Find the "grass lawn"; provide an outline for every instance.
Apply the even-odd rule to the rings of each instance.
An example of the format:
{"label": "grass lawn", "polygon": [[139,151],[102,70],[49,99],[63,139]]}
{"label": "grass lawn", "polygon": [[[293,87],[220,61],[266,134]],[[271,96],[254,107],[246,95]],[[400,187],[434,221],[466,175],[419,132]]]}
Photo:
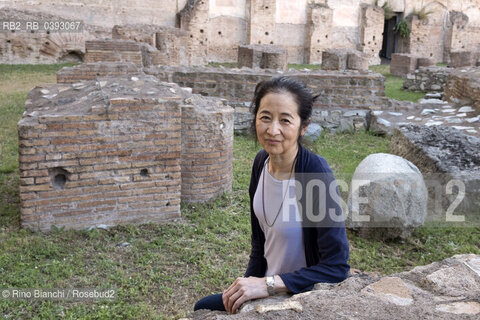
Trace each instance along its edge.
{"label": "grass lawn", "polygon": [[[21,117],[28,91],[37,84],[55,81],[55,72],[63,65],[37,66],[0,66],[0,289],[5,288],[116,288],[116,301],[86,301],[8,300],[0,297],[0,318],[69,319],[109,319],[113,318],[132,319],[175,319],[189,314],[196,300],[208,294],[220,292],[245,271],[250,247],[250,226],[248,188],[252,161],[260,146],[249,136],[236,135],[234,142],[234,177],[233,192],[226,194],[211,202],[199,204],[181,204],[182,220],[161,224],[126,225],[104,230],[82,231],[55,229],[47,233],[33,232],[19,228],[19,183],[16,123]],[[480,253],[480,228],[424,227],[417,230],[406,242],[383,242],[359,238],[352,232],[348,232],[351,249],[350,265],[354,268],[386,274],[406,270],[460,253]],[[349,176],[363,158],[372,153],[388,152],[390,139],[359,132],[354,134],[324,135],[310,148],[326,158],[338,177]],[[119,246],[127,241],[129,245]]]}
{"label": "grass lawn", "polygon": [[406,90],[403,90],[403,84],[404,80],[402,77],[394,76],[390,74],[390,69],[389,65],[376,65],[368,67],[371,71],[382,74],[385,78],[385,92],[387,97],[392,99],[401,100],[412,101],[416,102],[418,99],[423,98],[425,94],[421,92],[414,92]]}

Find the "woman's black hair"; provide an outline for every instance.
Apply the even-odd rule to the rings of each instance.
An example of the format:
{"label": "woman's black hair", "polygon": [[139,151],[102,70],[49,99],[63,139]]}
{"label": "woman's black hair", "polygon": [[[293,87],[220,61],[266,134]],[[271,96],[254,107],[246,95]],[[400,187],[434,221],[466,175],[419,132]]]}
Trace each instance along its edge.
{"label": "woman's black hair", "polygon": [[294,78],[284,76],[280,77],[276,77],[259,82],[256,86],[253,99],[250,107],[254,117],[251,126],[252,133],[256,136],[256,125],[255,127],[256,116],[260,106],[261,99],[269,93],[276,93],[287,92],[293,95],[298,107],[297,111],[301,120],[300,129],[309,124],[312,112],[313,103],[318,96],[319,95],[313,96],[310,90],[300,81]]}

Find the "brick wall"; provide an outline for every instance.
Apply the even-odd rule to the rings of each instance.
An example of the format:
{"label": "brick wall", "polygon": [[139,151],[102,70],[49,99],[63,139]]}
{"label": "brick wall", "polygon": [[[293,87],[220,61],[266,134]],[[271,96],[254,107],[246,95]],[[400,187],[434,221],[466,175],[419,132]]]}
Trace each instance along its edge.
{"label": "brick wall", "polygon": [[[38,87],[30,91],[26,106],[26,113],[18,124],[19,144],[21,216],[22,226],[33,229],[47,230],[53,225],[71,228],[83,228],[98,224],[141,223],[149,221],[160,221],[180,216],[180,204],[182,184],[182,150],[190,160],[189,172],[205,172],[206,148],[202,154],[188,145],[194,141],[187,137],[187,144],[182,149],[183,117],[188,125],[197,126],[202,133],[210,138],[210,161],[224,164],[220,175],[211,169],[203,176],[194,175],[186,184],[187,189],[195,189],[203,194],[201,199],[186,194],[185,201],[204,200],[231,188],[231,171],[233,131],[230,116],[233,111],[227,106],[215,110],[214,117],[208,116],[201,106],[217,103],[216,99],[192,96],[174,84],[160,84],[156,78],[144,76],[126,76],[81,82],[70,85],[63,84]],[[217,120],[223,117],[224,127],[213,130],[208,121],[209,117]],[[186,108],[182,113],[183,105],[192,103],[199,106]],[[200,110],[201,117],[194,115]]]}
{"label": "brick wall", "polygon": [[57,79],[57,83],[73,83],[85,80],[93,80],[97,77],[114,76],[139,73],[142,70],[136,64],[129,62],[124,62],[120,63],[116,62],[103,62],[101,63],[85,63],[72,67],[65,67],[58,71],[56,75]]}
{"label": "brick wall", "polygon": [[188,104],[182,104],[182,200],[191,202],[209,200],[226,191],[232,191],[233,165],[232,159],[233,149],[233,109],[225,107],[223,103],[217,99],[209,98],[202,98],[203,102],[188,100]]}
{"label": "brick wall", "polygon": [[143,65],[142,59],[141,44],[135,41],[119,40],[93,40],[85,42],[85,49],[86,51],[84,59],[84,63],[101,62],[131,62],[139,66]]}
{"label": "brick wall", "polygon": [[384,19],[384,12],[382,8],[372,5],[361,4],[361,9],[362,11],[361,24],[360,45],[361,51],[369,55],[369,65],[375,65],[380,64],[380,60],[379,53],[382,47]]}
{"label": "brick wall", "polygon": [[[353,71],[340,72],[319,70],[314,72],[288,71],[281,73],[283,75],[296,77],[305,82],[315,93],[321,95],[314,106],[318,108],[379,108],[387,104],[387,100],[384,90],[384,76],[368,72],[364,73]],[[183,87],[192,87],[193,93],[224,98],[230,101],[250,101],[253,96],[255,85],[260,81],[280,74],[268,71],[209,68],[194,68],[166,67],[159,66],[143,69],[148,74],[154,75],[163,81],[174,82]]]}
{"label": "brick wall", "polygon": [[445,97],[448,101],[464,105],[469,105],[476,108],[480,113],[480,68],[476,67],[470,67],[466,68],[458,68],[451,72],[448,78],[446,87],[445,88]]}
{"label": "brick wall", "polygon": [[333,10],[324,5],[316,5],[310,5],[308,9],[306,30],[305,53],[305,63],[314,64],[322,64],[322,52],[331,46]]}

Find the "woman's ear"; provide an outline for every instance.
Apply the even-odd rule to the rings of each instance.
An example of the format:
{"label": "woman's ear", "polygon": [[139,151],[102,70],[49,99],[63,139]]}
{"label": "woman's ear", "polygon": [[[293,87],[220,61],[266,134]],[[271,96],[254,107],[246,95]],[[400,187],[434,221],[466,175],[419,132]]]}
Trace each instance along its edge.
{"label": "woman's ear", "polygon": [[309,118],[303,126],[302,126],[300,134],[303,137],[304,136],[307,130],[310,123],[310,119]]}

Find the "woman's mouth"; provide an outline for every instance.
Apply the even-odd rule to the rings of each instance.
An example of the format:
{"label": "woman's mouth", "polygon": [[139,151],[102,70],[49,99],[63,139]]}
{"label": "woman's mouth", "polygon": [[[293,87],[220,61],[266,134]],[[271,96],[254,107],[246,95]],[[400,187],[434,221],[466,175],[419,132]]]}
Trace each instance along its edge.
{"label": "woman's mouth", "polygon": [[280,143],[280,141],[278,140],[270,139],[266,139],[266,142],[269,144],[275,145]]}

